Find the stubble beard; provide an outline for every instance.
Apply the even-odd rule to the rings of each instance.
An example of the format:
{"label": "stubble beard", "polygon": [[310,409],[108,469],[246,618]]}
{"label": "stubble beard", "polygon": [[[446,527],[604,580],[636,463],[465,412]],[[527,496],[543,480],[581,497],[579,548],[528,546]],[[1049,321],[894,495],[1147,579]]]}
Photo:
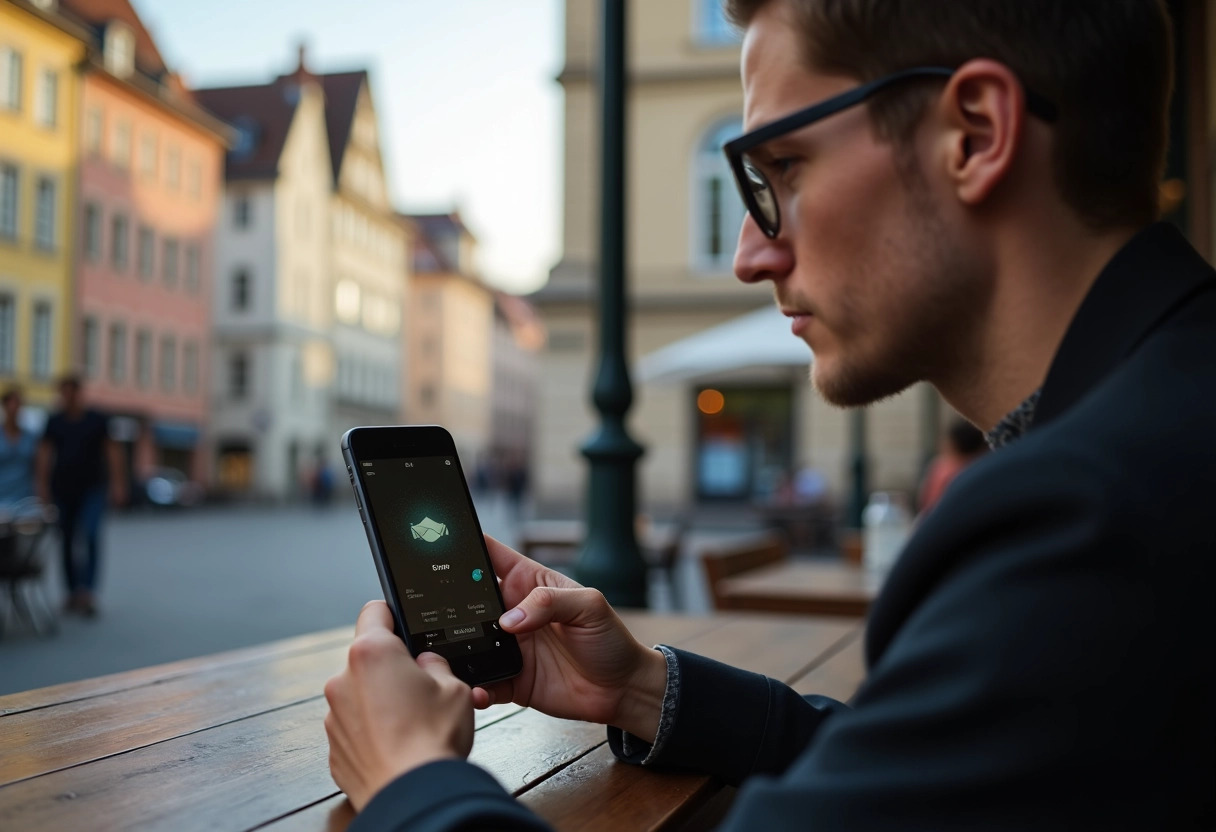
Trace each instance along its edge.
{"label": "stubble beard", "polygon": [[[909,166],[900,170],[907,197],[907,212],[899,235],[887,238],[879,251],[865,260],[856,278],[869,284],[869,312],[863,312],[857,298],[845,298],[838,309],[842,320],[849,322],[853,344],[848,343],[847,331],[829,368],[814,361],[810,369],[811,384],[830,405],[847,408],[866,406],[897,395],[919,381],[931,381],[966,342],[965,334],[982,302],[983,282],[963,254],[918,168]],[[880,337],[868,340],[872,348],[865,352],[857,350],[858,335],[865,327],[883,327]],[[880,308],[882,319],[875,319],[874,310]]]}

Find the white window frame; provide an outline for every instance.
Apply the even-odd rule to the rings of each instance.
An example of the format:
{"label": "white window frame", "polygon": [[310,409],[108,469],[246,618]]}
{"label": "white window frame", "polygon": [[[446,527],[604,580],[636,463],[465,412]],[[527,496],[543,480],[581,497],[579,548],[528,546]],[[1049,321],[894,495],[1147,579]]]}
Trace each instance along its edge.
{"label": "white window frame", "polygon": [[44,298],[34,300],[32,312],[31,376],[36,379],[44,380],[51,377],[53,364],[54,335],[53,326],[54,317],[53,302]]}
{"label": "white window frame", "polygon": [[121,212],[112,212],[110,220],[110,259],[111,267],[114,271],[124,273],[130,268],[130,243],[131,229],[129,215]]}
{"label": "white window frame", "polygon": [[99,202],[87,200],[83,209],[82,224],[82,249],[86,260],[92,263],[99,263],[102,259],[104,244],[104,221],[102,208]]}
{"label": "white window frame", "polygon": [[0,109],[19,112],[22,107],[24,75],[24,55],[13,46],[1,46],[0,51]]}
{"label": "white window frame", "polygon": [[10,376],[15,375],[16,363],[17,293],[13,290],[6,288],[0,292],[0,374]]}
{"label": "white window frame", "polygon": [[[729,165],[721,151],[722,140],[739,135],[742,131],[742,120],[738,115],[715,120],[700,136],[692,155],[690,182],[690,262],[695,273],[708,277],[723,276],[731,273],[735,249],[746,210],[737,192]],[[720,249],[716,256],[708,251],[715,230],[709,227],[712,208],[709,199],[716,179],[719,204],[717,232]]]}
{"label": "white window frame", "polygon": [[175,335],[165,334],[160,337],[159,350],[160,388],[163,392],[170,393],[175,390],[177,383],[177,341]]}
{"label": "white window frame", "polygon": [[153,352],[153,333],[146,328],[137,330],[135,340],[135,375],[136,385],[142,389],[149,389],[152,385],[154,357]]}
{"label": "white window frame", "polygon": [[103,147],[105,131],[105,122],[104,113],[101,107],[95,106],[89,108],[85,115],[84,136],[84,144],[86,152],[93,156],[101,156],[103,152]]}
{"label": "white window frame", "polygon": [[59,71],[49,67],[43,67],[39,73],[35,109],[35,121],[39,126],[49,129],[54,129],[58,126],[59,96]]}
{"label": "white window frame", "polygon": [[194,340],[188,340],[183,343],[182,368],[182,391],[187,395],[193,395],[198,393],[200,361],[200,350],[198,342]]}
{"label": "white window frame", "polygon": [[162,274],[165,285],[172,288],[178,285],[180,277],[180,243],[176,237],[166,236],[162,238]]}
{"label": "white window frame", "polygon": [[[250,385],[249,383],[252,365],[251,355],[246,351],[238,349],[229,355],[227,365],[227,381],[226,390],[228,397],[231,401],[246,401],[249,396]],[[240,373],[236,372],[239,365]],[[241,382],[237,384],[238,377]]]}
{"label": "white window frame", "polygon": [[[11,162],[0,161],[0,239],[16,240],[20,231],[20,214],[21,170],[19,166]],[[6,190],[3,185],[10,180],[12,184],[11,190]],[[11,172],[11,180],[7,176]]]}
{"label": "white window frame", "polygon": [[[34,247],[45,252],[54,252],[58,245],[58,237],[59,183],[57,177],[47,174],[42,174],[35,179]],[[49,185],[50,200],[48,211],[44,202],[44,185]]]}
{"label": "white window frame", "polygon": [[116,385],[125,383],[127,375],[127,328],[124,323],[115,321],[110,323],[108,330],[108,370],[110,382]]}
{"label": "white window frame", "polygon": [[123,170],[129,170],[132,162],[133,138],[133,127],[131,121],[124,119],[119,119],[115,121],[114,132],[114,140],[111,147],[112,161],[117,167]]}
{"label": "white window frame", "polygon": [[146,281],[151,281],[155,275],[156,259],[156,246],[157,240],[155,231],[150,226],[141,225],[137,232],[137,271],[140,278]]}
{"label": "white window frame", "polygon": [[89,379],[95,379],[99,376],[100,368],[100,326],[95,316],[86,316],[82,321],[81,350],[82,348],[81,363],[85,377]]}

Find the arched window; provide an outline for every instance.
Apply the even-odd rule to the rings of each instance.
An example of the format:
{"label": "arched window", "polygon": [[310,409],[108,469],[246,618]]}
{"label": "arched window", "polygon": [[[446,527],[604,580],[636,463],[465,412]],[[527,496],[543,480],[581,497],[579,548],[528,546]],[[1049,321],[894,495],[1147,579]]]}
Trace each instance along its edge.
{"label": "arched window", "polygon": [[724,143],[742,133],[742,122],[737,116],[715,123],[703,136],[696,153],[693,176],[692,235],[694,247],[694,266],[700,270],[715,273],[730,269],[744,213],[744,206],[737,192],[731,171],[721,149]]}

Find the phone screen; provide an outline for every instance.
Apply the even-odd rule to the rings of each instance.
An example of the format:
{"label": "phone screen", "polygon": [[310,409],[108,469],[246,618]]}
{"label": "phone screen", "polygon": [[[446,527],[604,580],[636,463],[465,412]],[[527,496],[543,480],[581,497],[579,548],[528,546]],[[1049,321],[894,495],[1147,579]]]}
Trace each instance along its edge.
{"label": "phone screen", "polygon": [[418,651],[432,649],[445,655],[471,655],[507,646],[497,622],[503,611],[488,557],[456,458],[430,455],[426,457],[364,460],[358,463],[373,520],[379,535],[389,577],[394,585],[410,644]]}

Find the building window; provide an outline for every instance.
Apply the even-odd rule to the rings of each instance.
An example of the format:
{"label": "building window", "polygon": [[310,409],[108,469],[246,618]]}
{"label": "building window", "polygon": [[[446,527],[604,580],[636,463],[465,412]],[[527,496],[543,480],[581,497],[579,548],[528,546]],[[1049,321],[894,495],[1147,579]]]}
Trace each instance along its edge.
{"label": "building window", "polygon": [[112,267],[115,271],[123,272],[127,270],[129,262],[129,222],[126,215],[117,213],[112,216],[111,237],[111,257]]}
{"label": "building window", "polygon": [[117,22],[110,22],[105,29],[103,44],[103,57],[106,70],[118,77],[125,78],[131,75],[134,70],[135,52],[134,34],[124,25]]}
{"label": "building window", "polygon": [[109,374],[111,382],[119,385],[125,381],[127,365],[127,336],[125,324],[114,323],[110,325],[109,340]]}
{"label": "building window", "polygon": [[85,117],[85,150],[92,155],[101,155],[102,147],[104,128],[103,114],[101,108],[95,107],[89,109]]}
{"label": "building window", "polygon": [[0,108],[12,110],[20,110],[22,103],[23,69],[23,61],[22,54],[10,47],[0,47]]}
{"label": "building window", "polygon": [[141,139],[140,146],[140,172],[146,179],[155,180],[157,173],[157,156],[158,152],[156,137],[150,134],[144,134]]}
{"label": "building window", "polygon": [[162,265],[164,282],[168,287],[176,287],[179,276],[179,244],[176,238],[164,238],[162,257],[164,261]]}
{"label": "building window", "polygon": [[183,392],[188,395],[196,394],[198,387],[199,365],[199,348],[197,342],[187,341],[183,348]]}
{"label": "building window", "polygon": [[166,168],[166,183],[169,189],[175,191],[180,187],[181,169],[181,153],[179,148],[172,146],[167,149]]}
{"label": "building window", "polygon": [[13,294],[0,294],[0,374],[12,375],[15,368],[15,309],[16,303]]}
{"label": "building window", "polygon": [[82,329],[82,352],[81,363],[86,377],[92,379],[97,378],[99,374],[100,349],[99,340],[99,326],[95,318],[87,317],[83,320]]}
{"label": "building window", "polygon": [[735,117],[719,123],[705,134],[697,154],[694,171],[693,238],[696,248],[694,262],[704,270],[718,272],[730,270],[733,261],[736,244],[744,215],[744,205],[734,189],[733,176],[721,151],[722,144],[742,132],[742,122]]}
{"label": "building window", "polygon": [[86,259],[91,262],[99,262],[101,258],[102,246],[102,218],[100,206],[94,202],[87,202],[84,209],[83,248]]}
{"label": "building window", "polygon": [[741,33],[732,26],[725,14],[721,0],[696,0],[696,13],[695,28],[696,40],[703,45],[718,46],[737,44],[741,38]]}
{"label": "building window", "polygon": [[114,138],[112,149],[112,160],[115,165],[124,170],[130,169],[132,148],[132,128],[129,121],[120,121],[115,125]]}
{"label": "building window", "polygon": [[242,401],[247,398],[249,385],[249,356],[243,352],[234,352],[229,358],[228,388],[229,398],[234,401]]}
{"label": "building window", "polygon": [[38,379],[47,379],[51,376],[52,318],[51,303],[44,301],[39,301],[34,305],[33,320],[31,374]]}
{"label": "building window", "polygon": [[361,290],[357,283],[349,279],[344,279],[339,281],[335,289],[335,311],[338,318],[341,322],[349,324],[359,324],[361,309]]}
{"label": "building window", "polygon": [[250,227],[252,223],[252,208],[250,199],[246,196],[240,196],[235,199],[233,207],[233,223],[235,228],[240,229],[246,229]]}
{"label": "building window", "polygon": [[250,309],[251,281],[248,269],[240,268],[233,274],[231,286],[231,308],[235,311],[244,311]]}
{"label": "building window", "polygon": [[0,164],[0,236],[12,240],[16,239],[18,231],[19,178],[18,168],[11,164]]}
{"label": "building window", "polygon": [[190,243],[185,248],[185,289],[192,294],[197,294],[200,288],[201,266],[201,252],[197,243]]}
{"label": "building window", "polygon": [[153,230],[145,226],[141,226],[138,233],[138,269],[140,277],[146,280],[151,279],[154,271],[155,236]]}
{"label": "building window", "polygon": [[56,182],[48,177],[40,177],[37,182],[35,210],[35,245],[42,250],[49,251],[54,250],[56,243]]}
{"label": "building window", "polygon": [[35,117],[38,124],[44,127],[53,128],[57,125],[58,105],[58,87],[59,77],[57,72],[49,69],[43,69],[39,76],[38,87],[38,94]]}
{"label": "building window", "polygon": [[162,391],[172,392],[176,385],[176,339],[170,335],[162,336],[160,348],[160,379]]}
{"label": "building window", "polygon": [[152,372],[152,334],[147,330],[140,330],[136,337],[136,382],[139,387],[145,389],[151,386]]}
{"label": "building window", "polygon": [[186,179],[186,185],[187,195],[193,200],[199,200],[201,197],[201,183],[202,179],[201,166],[200,162],[196,160],[192,160],[187,164]]}

